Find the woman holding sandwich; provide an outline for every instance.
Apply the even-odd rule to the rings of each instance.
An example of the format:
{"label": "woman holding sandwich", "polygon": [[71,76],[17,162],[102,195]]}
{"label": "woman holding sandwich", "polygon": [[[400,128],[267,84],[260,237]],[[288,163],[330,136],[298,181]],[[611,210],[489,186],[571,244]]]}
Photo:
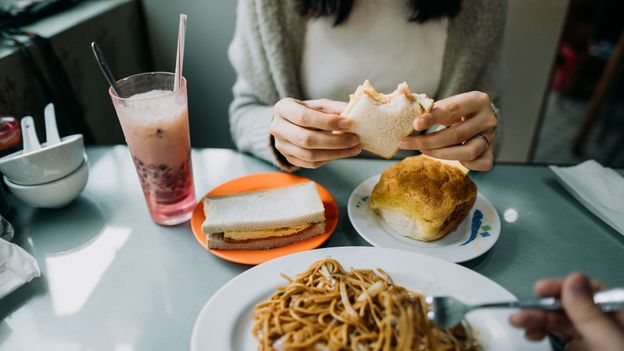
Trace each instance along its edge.
{"label": "woman holding sandwich", "polygon": [[[431,131],[427,134],[408,136],[401,141],[400,149],[415,150],[434,157],[459,160],[468,168],[475,170],[488,170],[492,167],[500,86],[501,49],[506,11],[506,1],[474,0],[470,1],[452,0],[239,0],[235,35],[230,47],[229,56],[237,75],[230,112],[231,132],[239,150],[249,152],[286,170],[293,170],[298,167],[317,168],[332,160],[358,155],[361,151],[358,136],[350,133],[351,121],[340,116],[346,105],[345,100],[357,85],[368,79],[382,92],[392,91],[401,81],[408,81],[412,90],[436,98],[434,109],[415,118],[413,123],[415,131]],[[430,128],[440,124],[448,128],[432,132]]]}

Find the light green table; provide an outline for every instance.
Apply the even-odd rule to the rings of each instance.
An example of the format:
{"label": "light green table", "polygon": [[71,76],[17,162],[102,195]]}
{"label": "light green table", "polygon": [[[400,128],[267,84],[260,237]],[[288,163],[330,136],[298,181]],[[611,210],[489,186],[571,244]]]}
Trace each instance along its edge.
{"label": "light green table", "polygon": [[[218,288],[249,267],[222,260],[210,254],[195,241],[188,224],[172,228],[158,226],[151,221],[146,209],[137,177],[126,147],[89,148],[90,172],[89,184],[81,197],[67,208],[56,210],[35,210],[17,202],[14,221],[18,231],[15,241],[38,259],[43,275],[0,301],[0,350],[91,350],[121,351],[142,350],[188,350],[193,325],[201,308]],[[503,233],[491,252],[464,265],[492,279],[518,296],[531,295],[531,286],[539,277],[564,275],[572,271],[583,271],[610,285],[624,285],[624,237],[593,216],[566,192],[547,168],[542,166],[498,165],[491,172],[471,174],[480,190],[493,204],[501,216]],[[346,202],[352,190],[362,181],[384,170],[391,161],[353,160],[338,161],[318,170],[300,172],[304,176],[314,179],[332,192],[340,206],[340,220],[336,231],[325,246],[368,245],[354,230],[346,215]],[[202,195],[220,183],[248,173],[274,171],[272,167],[251,157],[228,150],[208,149],[193,151],[193,162],[197,195]],[[509,224],[502,215],[509,209],[517,211],[517,219]]]}

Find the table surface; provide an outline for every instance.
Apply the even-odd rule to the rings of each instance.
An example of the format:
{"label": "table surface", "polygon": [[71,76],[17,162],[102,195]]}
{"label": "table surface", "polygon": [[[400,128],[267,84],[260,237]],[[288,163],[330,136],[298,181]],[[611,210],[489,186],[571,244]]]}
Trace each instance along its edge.
{"label": "table surface", "polygon": [[[37,258],[43,275],[0,301],[0,350],[110,350],[119,351],[142,350],[189,350],[192,327],[201,308],[220,287],[249,267],[222,260],[210,254],[195,241],[188,223],[175,227],[161,227],[150,220],[135,171],[126,146],[88,148],[90,179],[81,197],[67,207],[59,210],[32,209],[16,201],[12,218],[17,231],[14,241]],[[610,285],[622,285],[624,280],[624,237],[587,211],[558,182],[554,174],[544,166],[498,165],[490,172],[471,175],[484,195],[492,202],[501,216],[502,228],[501,237],[491,251],[463,265],[488,277],[518,296],[530,296],[532,284],[541,277],[559,277],[573,271],[582,271]],[[325,186],[335,197],[339,206],[340,218],[336,232],[324,246],[345,246],[368,245],[354,230],[346,214],[348,196],[360,182],[383,171],[393,161],[351,159],[337,161],[317,170],[305,170],[299,173]],[[246,155],[223,149],[200,149],[193,151],[194,178],[198,198],[224,181],[250,173],[274,171],[272,166]],[[506,216],[514,210],[517,216]]]}

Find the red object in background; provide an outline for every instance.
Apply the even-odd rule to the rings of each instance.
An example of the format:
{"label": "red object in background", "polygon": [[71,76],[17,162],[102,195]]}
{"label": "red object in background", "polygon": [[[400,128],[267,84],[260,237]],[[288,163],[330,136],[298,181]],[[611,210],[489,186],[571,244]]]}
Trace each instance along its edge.
{"label": "red object in background", "polygon": [[556,68],[554,73],[552,85],[552,90],[560,92],[567,86],[568,82],[574,71],[578,62],[580,55],[571,45],[564,43],[559,47],[559,55],[563,62],[561,65]]}
{"label": "red object in background", "polygon": [[21,142],[21,137],[20,122],[16,118],[9,116],[0,116],[0,150],[6,150],[13,147],[17,145]]}

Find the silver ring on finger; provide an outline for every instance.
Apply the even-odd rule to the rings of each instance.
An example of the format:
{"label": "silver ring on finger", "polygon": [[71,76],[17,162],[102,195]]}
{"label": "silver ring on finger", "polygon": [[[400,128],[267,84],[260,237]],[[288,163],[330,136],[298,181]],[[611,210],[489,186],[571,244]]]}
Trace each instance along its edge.
{"label": "silver ring on finger", "polygon": [[484,143],[484,148],[483,152],[487,151],[490,145],[488,138],[484,135],[484,134],[480,133],[473,138],[480,138]]}

